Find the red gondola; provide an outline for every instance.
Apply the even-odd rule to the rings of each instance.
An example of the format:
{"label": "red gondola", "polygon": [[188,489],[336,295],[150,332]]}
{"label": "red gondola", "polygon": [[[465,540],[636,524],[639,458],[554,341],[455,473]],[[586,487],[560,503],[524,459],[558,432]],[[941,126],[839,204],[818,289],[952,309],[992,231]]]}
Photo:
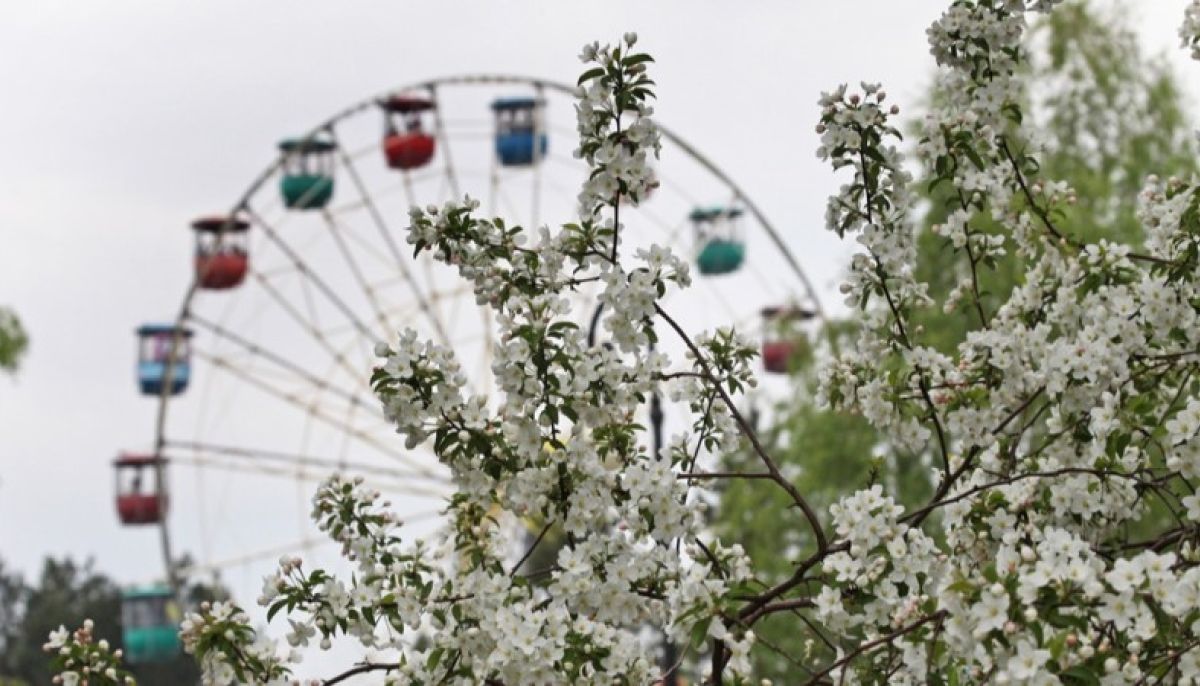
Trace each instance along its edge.
{"label": "red gondola", "polygon": [[195,233],[195,266],[197,283],[202,289],[223,290],[238,286],[244,279],[248,269],[248,258],[246,234],[250,226],[247,222],[236,217],[208,216],[193,221],[191,226]]}
{"label": "red gondola", "polygon": [[[394,95],[380,101],[379,105],[385,112],[385,133],[382,147],[388,166],[393,169],[410,170],[423,166],[431,160],[435,151],[435,138],[424,132],[421,113],[435,109],[435,105],[431,100],[409,95]],[[396,126],[395,118],[396,114],[403,120],[404,130],[400,131]]]}
{"label": "red gondola", "polygon": [[[168,501],[165,489],[158,479],[159,465],[165,463],[165,459],[152,455],[122,454],[114,462],[116,478],[116,504],[119,517],[124,525],[135,525],[154,524],[160,522],[166,513]],[[146,482],[147,472],[154,487],[148,488]]]}
{"label": "red gondola", "polygon": [[761,354],[764,369],[771,373],[785,374],[792,370],[794,361],[807,350],[807,340],[801,332],[793,331],[792,323],[813,319],[815,313],[809,310],[792,306],[762,308],[761,312],[764,322],[764,333]]}

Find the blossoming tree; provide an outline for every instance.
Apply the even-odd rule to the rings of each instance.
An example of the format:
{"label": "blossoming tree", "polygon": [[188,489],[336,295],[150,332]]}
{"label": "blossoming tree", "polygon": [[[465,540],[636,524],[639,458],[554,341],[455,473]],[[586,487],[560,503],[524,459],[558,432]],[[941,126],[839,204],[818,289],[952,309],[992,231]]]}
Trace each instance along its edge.
{"label": "blossoming tree", "polygon": [[[1042,176],[1065,181],[1076,191],[1074,204],[1060,205],[1056,226],[1079,241],[1117,240],[1141,248],[1144,236],[1134,203],[1120,201],[1136,196],[1147,174],[1188,177],[1200,170],[1193,129],[1177,70],[1160,57],[1149,57],[1127,19],[1131,3],[1100,4],[1086,0],[1073,0],[1032,21],[1022,40],[1025,60],[1019,67],[1023,116],[1018,134],[1026,141],[1036,140]],[[849,310],[811,330],[799,342],[807,353],[793,363],[793,393],[778,405],[760,436],[784,471],[816,508],[824,509],[856,484],[881,483],[899,504],[912,508],[926,504],[938,480],[929,470],[930,452],[910,453],[889,444],[887,435],[872,429],[863,417],[816,406],[817,374],[828,357],[827,340],[850,346],[856,334],[857,310]],[[988,312],[1004,301],[1023,276],[1024,259],[1010,252],[973,274],[961,256],[945,248],[946,241],[934,231],[957,206],[957,191],[948,184],[928,185],[938,177],[934,170],[917,168],[913,185],[918,207],[915,275],[941,307],[915,310],[908,326],[923,327],[922,344],[952,354],[980,321],[974,305],[959,298],[976,284]],[[803,547],[810,535],[786,514],[791,500],[753,480],[721,482],[720,500],[710,524],[716,535],[743,544],[758,580],[773,584],[791,575],[795,557],[786,553]],[[768,641],[786,654],[799,653],[813,637],[795,633],[793,615],[777,614],[755,624],[758,640],[752,654],[755,675],[788,684],[795,668],[781,653],[765,647]],[[744,452],[722,456],[722,469],[732,472],[754,467],[758,457]],[[1133,534],[1151,533],[1169,513],[1160,505],[1141,517]],[[921,113],[906,107],[904,130],[910,146],[920,139]],[[976,212],[971,224],[989,231],[1002,230],[987,213]],[[926,101],[937,104],[944,95],[932,83]]]}
{"label": "blossoming tree", "polygon": [[[826,213],[829,228],[861,244],[843,291],[864,322],[858,340],[823,372],[822,398],[835,408],[859,413],[897,444],[933,458],[935,487],[928,501],[907,511],[878,485],[842,496],[824,520],[780,469],[737,409],[735,397],[752,382],[753,348],[730,329],[691,336],[659,302],[664,292],[689,285],[687,264],[660,247],[641,251],[627,264],[618,259],[621,202],[638,202],[652,182],[645,162],[657,149],[646,55],[635,52],[633,34],[614,46],[586,46],[579,104],[579,154],[593,170],[579,197],[580,219],[559,229],[527,230],[480,216],[473,201],[411,211],[410,244],[457,268],[499,321],[495,398],[472,397],[452,351],[407,332],[385,349],[371,383],[408,445],[430,442],[459,485],[447,506],[448,535],[427,543],[402,541],[403,529],[368,485],[334,476],[314,498],[314,517],[357,567],[347,580],[287,557],[265,584],[260,603],[291,620],[293,646],[345,635],[397,653],[395,661],[358,664],[325,684],[373,671],[404,684],[650,684],[662,674],[644,627],[661,627],[711,684],[751,683],[748,655],[757,621],[786,612],[813,647],[789,657],[798,683],[1193,683],[1200,675],[1200,556],[1195,549],[1200,502],[1190,483],[1200,472],[1200,322],[1200,195],[1192,181],[1150,179],[1136,201],[1148,239],[1139,251],[1107,241],[1085,244],[1059,227],[1058,212],[1075,192],[1039,171],[1037,149],[1020,136],[1016,78],[1028,13],[1050,11],[1057,0],[958,0],[928,31],[949,97],[929,120],[917,151],[959,203],[940,232],[973,275],[1005,252],[1020,257],[1024,277],[1005,301],[989,308],[972,288],[957,296],[978,315],[977,325],[951,355],[926,346],[912,317],[934,304],[914,272],[913,194],[897,148],[896,113],[878,86],[840,87],[820,99],[821,156],[848,177]],[[704,525],[697,488],[734,478],[761,480],[786,493],[813,544],[798,554],[787,579],[761,584],[736,542],[716,541]],[[244,611],[214,603],[187,618],[182,635],[213,683],[283,683],[290,657],[254,631]],[[637,409],[661,388],[692,410],[692,423],[655,455],[643,445]],[[539,541],[513,555],[517,517],[560,525],[566,536],[552,568],[524,571],[522,563]],[[605,340],[590,346],[566,310],[566,292],[592,280],[603,284]],[[704,456],[736,450],[746,444],[758,466],[739,475],[706,471]],[[1148,538],[1128,534],[1153,501],[1173,515]],[[61,633],[49,647],[103,664],[104,653]],[[651,346],[659,334],[680,337],[691,355],[671,362]],[[1200,0],[1190,6],[1182,36],[1200,55]],[[106,665],[88,683],[106,683]]]}

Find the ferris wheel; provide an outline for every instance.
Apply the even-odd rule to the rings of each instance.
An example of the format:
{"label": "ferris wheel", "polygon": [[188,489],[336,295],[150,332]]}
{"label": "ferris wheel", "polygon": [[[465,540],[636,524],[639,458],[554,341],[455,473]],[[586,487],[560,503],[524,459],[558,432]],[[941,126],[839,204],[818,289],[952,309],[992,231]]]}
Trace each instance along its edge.
{"label": "ferris wheel", "polygon": [[[407,209],[470,196],[481,201],[481,213],[527,227],[572,221],[586,167],[575,157],[574,88],[544,80],[514,76],[474,75],[438,79],[403,87],[347,108],[310,131],[278,143],[277,157],[226,212],[192,221],[195,259],[176,319],[139,327],[138,389],[158,403],[148,449],[117,458],[117,504],[121,522],[157,533],[170,585],[177,583],[176,549],[188,550],[197,570],[242,570],[254,587],[284,552],[332,558],[308,518],[313,484],[335,469],[366,476],[389,498],[406,524],[431,529],[451,487],[447,473],[428,449],[405,450],[367,386],[376,343],[389,341],[406,326],[453,348],[476,391],[489,394],[494,323],[453,271],[407,249]],[[663,151],[654,169],[659,185],[647,199],[621,213],[623,254],[659,242],[692,260],[694,285],[663,305],[690,332],[731,324],[761,338],[765,371],[786,372],[796,342],[782,333],[801,319],[822,315],[817,296],[786,241],[741,188],[692,146],[663,127]],[[572,315],[585,328],[597,321],[597,290],[576,293]],[[663,335],[659,346],[679,363],[684,346]],[[786,382],[767,382],[759,392],[785,393]]]}

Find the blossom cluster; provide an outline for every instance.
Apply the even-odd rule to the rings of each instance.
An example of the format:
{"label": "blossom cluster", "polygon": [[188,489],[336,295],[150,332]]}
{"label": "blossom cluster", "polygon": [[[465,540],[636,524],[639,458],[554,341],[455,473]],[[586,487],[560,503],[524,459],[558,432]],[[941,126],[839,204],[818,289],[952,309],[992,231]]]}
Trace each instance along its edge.
{"label": "blossom cluster", "polygon": [[79,629],[71,631],[62,626],[50,633],[47,641],[43,646],[44,651],[53,655],[53,683],[68,686],[133,686],[135,679],[119,665],[123,653],[120,649],[111,650],[107,639],[94,640],[92,620],[87,619]]}
{"label": "blossom cluster", "polygon": [[626,33],[621,44],[613,46],[594,43],[584,46],[580,59],[586,64],[596,65],[581,74],[579,98],[576,106],[578,131],[580,143],[574,154],[588,163],[593,171],[579,194],[579,213],[585,220],[594,217],[607,207],[619,207],[619,197],[624,196],[636,205],[658,184],[648,163],[649,156],[656,157],[661,147],[660,134],[652,119],[653,109],[645,100],[652,95],[653,82],[647,76],[646,67],[654,61],[650,55],[632,51],[638,37],[633,33]]}
{"label": "blossom cluster", "polygon": [[195,656],[201,668],[204,686],[223,686],[230,683],[251,683],[272,686],[283,686],[290,683],[287,659],[298,660],[299,655],[281,656],[275,642],[256,632],[248,615],[232,602],[206,602],[198,606],[197,611],[187,613],[181,627],[180,636],[185,650]]}
{"label": "blossom cluster", "polygon": [[1193,59],[1200,60],[1200,2],[1192,0],[1187,7],[1184,21],[1180,28],[1179,33],[1181,39],[1182,47],[1189,48]]}

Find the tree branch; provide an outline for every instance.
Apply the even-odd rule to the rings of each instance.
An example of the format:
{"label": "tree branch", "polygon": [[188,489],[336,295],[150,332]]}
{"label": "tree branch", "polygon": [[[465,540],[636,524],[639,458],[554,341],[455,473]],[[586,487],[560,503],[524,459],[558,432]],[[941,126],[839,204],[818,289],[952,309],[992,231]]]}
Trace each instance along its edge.
{"label": "tree branch", "polygon": [[356,675],[377,671],[392,671],[400,668],[400,663],[363,663],[352,668],[340,674],[322,682],[324,686],[331,686],[342,682]]}
{"label": "tree branch", "polygon": [[666,313],[659,304],[655,303],[656,312],[664,319],[693,353],[707,380],[715,389],[768,471],[771,479],[787,492],[794,502],[803,512],[816,538],[819,551],[825,551],[829,544],[815,511],[794,486],[783,476],[774,460],[769,456],[757,437],[756,433],[742,415],[724,389],[714,376],[704,356],[695,344],[682,329],[677,322]]}

